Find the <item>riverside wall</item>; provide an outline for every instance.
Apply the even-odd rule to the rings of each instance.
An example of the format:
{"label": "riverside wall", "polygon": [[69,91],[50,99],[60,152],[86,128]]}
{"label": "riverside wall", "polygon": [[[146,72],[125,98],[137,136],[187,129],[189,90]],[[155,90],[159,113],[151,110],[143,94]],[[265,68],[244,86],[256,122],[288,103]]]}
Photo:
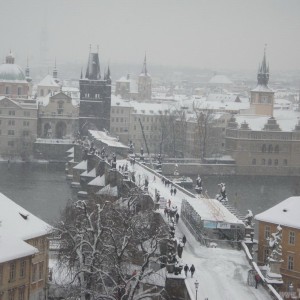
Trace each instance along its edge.
{"label": "riverside wall", "polygon": [[207,175],[245,175],[268,176],[300,176],[300,168],[296,167],[292,167],[264,166],[238,166],[234,164],[211,164],[189,163],[177,163],[172,163],[163,163],[162,168],[162,173],[167,176],[174,174],[175,164],[177,164],[178,168],[179,174],[188,176]]}

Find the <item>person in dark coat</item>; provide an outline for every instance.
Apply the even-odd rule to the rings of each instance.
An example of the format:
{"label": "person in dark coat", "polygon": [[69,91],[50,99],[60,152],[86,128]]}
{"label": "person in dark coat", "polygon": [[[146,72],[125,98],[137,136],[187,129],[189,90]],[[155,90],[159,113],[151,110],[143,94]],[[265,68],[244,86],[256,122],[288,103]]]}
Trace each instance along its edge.
{"label": "person in dark coat", "polygon": [[179,214],[177,212],[176,214],[176,225],[178,222],[179,218]]}
{"label": "person in dark coat", "polygon": [[187,240],[186,241],[186,236],[184,235],[182,239],[183,244],[185,245],[185,244]]}
{"label": "person in dark coat", "polygon": [[187,273],[189,270],[189,268],[187,264],[184,266],[185,277],[186,276],[187,278]]}
{"label": "person in dark coat", "polygon": [[191,276],[192,279],[193,277],[193,275],[195,271],[195,268],[193,264],[192,264],[190,268]]}
{"label": "person in dark coat", "polygon": [[174,195],[175,197],[177,190],[175,186],[173,190]]}
{"label": "person in dark coat", "polygon": [[173,190],[172,186],[170,190],[171,196],[173,195]]}
{"label": "person in dark coat", "polygon": [[255,288],[257,289],[259,282],[260,284],[261,279],[258,273],[256,273],[255,276],[255,284],[256,282]]}

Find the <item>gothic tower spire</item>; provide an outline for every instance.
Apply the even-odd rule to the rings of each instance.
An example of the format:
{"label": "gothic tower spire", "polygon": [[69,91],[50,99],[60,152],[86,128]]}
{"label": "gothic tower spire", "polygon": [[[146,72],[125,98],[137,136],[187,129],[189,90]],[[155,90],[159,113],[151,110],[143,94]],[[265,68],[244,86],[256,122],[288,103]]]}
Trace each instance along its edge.
{"label": "gothic tower spire", "polygon": [[267,86],[269,79],[269,63],[267,66],[266,53],[266,45],[264,49],[264,54],[262,62],[260,65],[257,76],[258,84],[259,85],[265,85]]}
{"label": "gothic tower spire", "polygon": [[55,60],[53,72],[53,78],[57,79],[58,73],[58,71],[56,65],[56,58],[55,56]]}
{"label": "gothic tower spire", "polygon": [[146,52],[145,54],[144,61],[141,74],[147,75],[147,67],[146,56]]}

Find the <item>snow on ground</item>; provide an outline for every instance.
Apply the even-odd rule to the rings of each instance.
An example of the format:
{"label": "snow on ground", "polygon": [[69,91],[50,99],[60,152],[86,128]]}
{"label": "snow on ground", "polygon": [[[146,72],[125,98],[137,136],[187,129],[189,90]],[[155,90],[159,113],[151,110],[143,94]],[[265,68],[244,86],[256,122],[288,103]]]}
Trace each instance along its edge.
{"label": "snow on ground", "polygon": [[[198,299],[223,300],[248,300],[252,299],[263,300],[271,298],[265,289],[261,285],[257,289],[247,284],[247,280],[248,272],[251,268],[247,260],[244,252],[232,249],[216,248],[208,248],[201,245],[193,236],[186,227],[180,219],[176,230],[176,237],[180,238],[185,234],[187,241],[182,256],[184,264],[188,264],[189,268],[193,263],[196,269],[193,279],[189,271],[186,283],[189,290],[196,296],[194,284],[196,280],[199,282],[198,295]],[[153,197],[155,194],[155,189],[159,190],[161,196],[172,201],[171,205],[176,205],[180,215],[181,201],[187,196],[182,191],[177,190],[176,196],[171,196],[170,191],[170,187],[165,187],[160,178],[156,176],[146,169],[137,164],[132,167],[126,159],[117,161],[117,169],[119,165],[128,164],[129,170],[135,172],[136,183],[143,185],[145,178],[149,178],[149,192]],[[163,209],[160,209],[161,214],[163,215]]]}
{"label": "snow on ground", "polygon": [[188,238],[182,256],[184,264],[187,263],[189,267],[194,264],[196,270],[193,279],[189,271],[186,281],[186,285],[189,286],[189,290],[194,292],[194,298],[195,296],[195,284],[196,279],[199,283],[198,294],[198,299],[203,299],[207,298],[210,300],[218,299],[227,300],[246,300],[255,299],[260,300],[271,299],[267,292],[262,286],[258,286],[258,289],[247,284],[247,280],[248,272],[251,268],[247,260],[244,252],[232,249],[214,248],[208,248],[200,245],[200,244],[189,232],[183,222],[179,221],[178,227],[176,230],[176,236],[180,232]]}

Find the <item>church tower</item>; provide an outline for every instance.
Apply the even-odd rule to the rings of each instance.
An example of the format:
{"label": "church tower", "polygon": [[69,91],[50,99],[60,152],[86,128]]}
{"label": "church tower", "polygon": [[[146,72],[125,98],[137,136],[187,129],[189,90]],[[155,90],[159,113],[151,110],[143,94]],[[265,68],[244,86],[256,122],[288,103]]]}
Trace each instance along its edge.
{"label": "church tower", "polygon": [[99,57],[97,53],[90,52],[89,55],[85,77],[81,74],[81,79],[79,80],[80,92],[79,128],[79,130],[81,135],[87,135],[89,129],[104,131],[104,129],[109,130],[110,128],[110,119],[111,97],[111,84],[110,71],[109,66],[106,74],[101,78]]}
{"label": "church tower", "polygon": [[269,78],[269,66],[266,61],[266,50],[265,48],[263,59],[261,65],[259,65],[257,77],[258,82],[256,87],[252,91],[251,89],[250,108],[251,112],[257,115],[262,115],[273,116],[274,93],[268,86]]}
{"label": "church tower", "polygon": [[150,75],[147,71],[146,54],[145,56],[142,71],[138,79],[138,99],[141,100],[151,100],[151,95],[152,91],[151,90],[151,86],[152,80]]}

